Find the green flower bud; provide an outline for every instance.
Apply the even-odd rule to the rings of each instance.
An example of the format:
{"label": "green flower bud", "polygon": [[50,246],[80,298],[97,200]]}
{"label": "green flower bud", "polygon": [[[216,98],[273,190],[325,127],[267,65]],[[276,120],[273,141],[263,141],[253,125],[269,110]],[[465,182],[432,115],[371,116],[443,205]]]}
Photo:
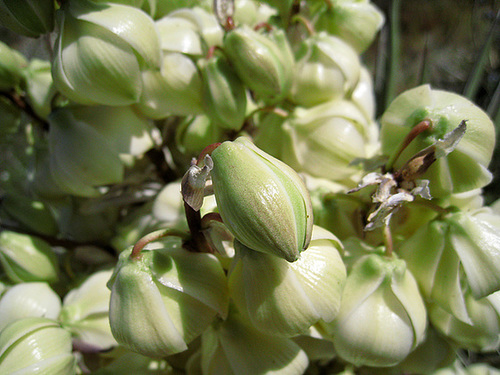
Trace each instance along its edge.
{"label": "green flower bud", "polygon": [[143,89],[137,108],[147,116],[156,119],[161,119],[171,115],[195,115],[203,113],[202,102],[202,84],[200,76],[195,63],[186,55],[179,53],[167,53],[162,60],[161,70],[147,70],[142,73]]}
{"label": "green flower bud", "polygon": [[28,282],[15,285],[8,289],[2,296],[0,300],[0,332],[9,324],[19,319],[30,317],[43,317],[53,319],[57,319],[61,308],[61,302],[60,298],[50,287],[46,282]]}
{"label": "green flower bud", "polygon": [[199,155],[206,146],[217,142],[224,138],[223,133],[223,129],[213,123],[206,115],[203,114],[198,116],[188,117],[183,121],[179,125],[176,130],[176,144],[183,154],[195,156]]}
{"label": "green flower bud", "polygon": [[198,359],[200,363],[201,373],[209,375],[224,374],[259,374],[270,373],[284,375],[299,375],[304,373],[309,363],[307,356],[303,350],[289,338],[278,337],[265,334],[255,329],[240,315],[233,306],[230,310],[226,320],[218,322],[210,327],[202,336],[202,345],[201,354]]}
{"label": "green flower bud", "polygon": [[347,41],[359,53],[364,52],[370,45],[374,39],[377,33],[382,27],[384,23],[384,15],[377,7],[368,1],[347,0],[334,0],[331,5],[326,3],[318,12],[313,22],[314,26],[316,30],[324,30],[331,34],[336,35]]}
{"label": "green flower bud", "polygon": [[176,52],[194,56],[199,56],[203,55],[203,41],[199,32],[197,25],[187,19],[180,17],[175,17],[175,15],[169,15],[155,22],[157,26],[160,38],[160,43],[162,51],[166,53]]}
{"label": "green flower bud", "polygon": [[217,55],[207,59],[202,59],[198,61],[198,66],[202,77],[203,99],[203,106],[206,114],[214,124],[225,129],[239,131],[243,125],[246,113],[246,92],[245,87],[231,67],[226,59],[223,56]]}
{"label": "green flower bud", "polygon": [[464,285],[468,285],[474,298],[479,299],[500,289],[500,264],[498,260],[500,241],[499,237],[500,217],[485,209],[469,212],[459,212],[449,215],[442,220],[436,220],[430,222],[416,231],[414,235],[400,245],[398,252],[407,262],[409,267],[417,279],[425,298],[432,301],[465,323],[470,323],[462,289]]}
{"label": "green flower bud", "polygon": [[382,152],[386,155],[393,155],[411,129],[425,119],[431,122],[431,128],[418,136],[405,149],[394,164],[395,169],[400,168],[416,153],[433,144],[459,125],[465,119],[467,128],[465,134],[456,147],[447,157],[440,158],[434,162],[422,177],[430,181],[429,185],[431,196],[437,198],[446,196],[452,193],[459,193],[483,187],[491,181],[492,177],[487,168],[493,152],[495,140],[495,130],[492,122],[484,111],[465,98],[450,92],[434,90],[428,85],[423,85],[403,93],[394,100],[384,113],[381,119],[381,134]]}
{"label": "green flower bud", "polygon": [[23,373],[40,375],[45,374],[52,374],[71,375],[76,373],[76,358],[72,353],[72,346],[70,334],[59,326],[55,321],[47,318],[34,317],[18,320],[10,324],[0,332],[0,373],[5,374],[19,374]]}
{"label": "green flower bud", "polygon": [[26,95],[34,111],[42,118],[47,118],[52,109],[52,101],[56,93],[56,90],[54,86],[51,71],[51,64],[47,61],[36,59],[30,60],[30,62],[25,72],[26,80]]}
{"label": "green flower bud", "polygon": [[56,256],[53,250],[49,244],[37,237],[9,231],[4,231],[0,233],[0,262],[8,278],[15,283],[38,281],[55,282],[58,278],[58,264]]}
{"label": "green flower bud", "polygon": [[217,258],[210,254],[189,252],[182,248],[179,240],[171,238],[164,242],[164,247],[153,250],[142,250],[140,258],[130,259],[131,249],[122,252],[117,266],[108,284],[111,294],[109,318],[112,332],[118,342],[133,351],[152,357],[161,357],[186,350],[189,343],[203,332],[213,321],[217,314],[225,317],[227,313],[228,295],[225,274]]}
{"label": "green flower bud", "polygon": [[290,263],[283,259],[274,256],[253,251],[237,242],[235,243],[236,257],[231,269],[229,281],[231,295],[241,313],[259,330],[268,334],[290,337],[306,333],[312,325],[321,320],[328,322],[332,321],[338,313],[346,274],[345,268],[339,253],[342,249],[341,243],[334,235],[320,227],[314,227],[312,239],[308,248],[301,255],[298,261]]}
{"label": "green flower bud", "polygon": [[234,23],[238,25],[243,24],[253,27],[260,23],[267,22],[269,18],[276,15],[277,11],[271,7],[266,4],[260,2],[256,2],[252,0],[239,0],[234,3],[235,8],[234,17]]}
{"label": "green flower bud", "polygon": [[19,34],[35,38],[52,31],[54,27],[54,17],[55,9],[53,0],[0,0],[0,23],[4,26]]}
{"label": "green flower bud", "polygon": [[28,64],[24,56],[4,43],[0,41],[0,91],[8,91],[18,86],[23,78],[23,72]]}
{"label": "green flower bud", "polygon": [[377,127],[375,123],[367,121],[361,111],[351,102],[343,100],[337,100],[324,103],[307,109],[297,108],[291,118],[282,125],[285,134],[282,159],[286,163],[299,172],[305,172],[315,177],[325,178],[334,181],[344,183],[349,186],[353,184],[352,179],[357,180],[361,170],[360,166],[354,166],[350,163],[355,159],[369,157],[373,149],[373,145],[376,141]]}
{"label": "green flower bud", "polygon": [[290,262],[297,260],[301,251],[305,250],[309,244],[312,231],[312,208],[309,195],[300,177],[287,165],[258,149],[247,138],[241,137],[232,142],[224,142],[211,153],[214,165],[211,175],[218,207],[224,223],[236,238],[243,244],[251,249],[280,257]]}
{"label": "green flower bud", "polygon": [[361,66],[359,79],[351,94],[350,99],[360,110],[365,116],[368,121],[375,119],[375,106],[376,102],[373,85],[371,74],[365,66]]}
{"label": "green flower bud", "polygon": [[465,293],[464,297],[467,314],[471,320],[468,323],[458,319],[438,305],[432,303],[429,309],[429,318],[434,327],[442,333],[446,338],[460,347],[477,352],[483,351],[487,352],[496,350],[500,344],[500,292],[496,292],[484,298],[477,300],[469,293]]}
{"label": "green flower bud", "polygon": [[347,278],[339,314],[329,327],[332,333],[335,349],[338,355],[347,361],[357,366],[365,365],[376,367],[392,366],[400,362],[423,340],[427,322],[426,310],[415,279],[407,269],[404,261],[374,254],[361,257],[354,265]]}
{"label": "green flower bud", "polygon": [[268,104],[276,103],[286,97],[290,90],[293,79],[294,59],[286,36],[282,30],[274,30],[267,35],[253,30],[247,26],[243,25],[228,32],[224,38],[224,50],[242,81],[262,100]]}
{"label": "green flower bud", "polygon": [[161,55],[159,37],[153,20],[142,11],[136,8],[119,4],[107,3],[102,4],[86,0],[76,0],[64,4],[58,21],[60,32],[56,41],[54,59],[52,70],[55,85],[62,93],[72,100],[85,104],[128,105],[137,102],[142,91],[141,70],[159,68]]}
{"label": "green flower bud", "polygon": [[106,285],[112,274],[112,271],[104,270],[95,273],[88,278],[77,288],[72,290],[64,297],[62,309],[59,318],[61,325],[73,335],[75,344],[78,347],[83,351],[91,350],[96,351],[107,350],[114,346],[118,345],[111,332],[109,320],[109,312],[110,292]]}
{"label": "green flower bud", "polygon": [[210,1],[204,7],[203,4],[195,4],[199,6],[187,7],[185,6],[170,13],[168,17],[182,18],[187,20],[195,26],[197,31],[201,36],[204,43],[208,48],[214,46],[221,46],[223,38],[223,30],[212,10],[213,6],[213,1],[207,0],[204,1]]}
{"label": "green flower bud", "polygon": [[304,41],[296,53],[295,79],[291,94],[293,101],[299,105],[310,107],[331,100],[340,99],[353,90],[359,79],[361,66],[358,54],[349,45],[339,38],[329,35],[325,31],[312,36]]}

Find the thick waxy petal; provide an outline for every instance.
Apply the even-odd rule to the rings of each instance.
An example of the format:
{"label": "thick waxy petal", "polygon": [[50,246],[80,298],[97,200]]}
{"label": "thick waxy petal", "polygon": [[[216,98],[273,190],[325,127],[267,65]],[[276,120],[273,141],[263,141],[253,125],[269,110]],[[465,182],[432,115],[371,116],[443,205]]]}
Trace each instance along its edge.
{"label": "thick waxy petal", "polygon": [[287,375],[298,375],[304,372],[308,364],[308,358],[304,351],[295,343],[291,339],[267,335],[250,326],[238,313],[234,307],[230,311],[228,319],[208,329],[202,337],[201,367],[204,374],[216,375],[221,374],[254,374],[269,373]]}
{"label": "thick waxy petal", "polygon": [[422,121],[428,119],[431,123],[431,128],[421,134],[407,146],[394,165],[396,169],[400,167],[414,155],[439,140],[465,120],[467,129],[464,135],[453,152],[446,157],[440,158],[432,165],[422,177],[430,181],[431,196],[435,198],[447,196],[453,193],[460,193],[483,187],[492,180],[491,173],[486,169],[491,159],[495,141],[495,130],[492,122],[484,111],[462,96],[449,92],[431,89],[430,85],[423,85],[405,92],[398,96],[391,104],[384,113],[381,120],[381,140],[383,153],[389,156],[394,153],[410,130]]}
{"label": "thick waxy petal", "polygon": [[236,242],[235,249],[237,253],[230,277],[230,288],[232,297],[242,314],[248,318],[256,328],[263,332],[281,336],[294,336],[307,332],[311,326],[320,320],[329,322],[334,319],[340,309],[340,300],[346,276],[345,267],[340,257],[339,250],[341,246],[339,240],[329,232],[318,227],[314,227],[313,238],[307,250],[302,253],[298,261],[290,263],[283,259],[274,256],[253,251]]}
{"label": "thick waxy petal", "polygon": [[47,318],[32,317],[18,320],[8,325],[0,334],[0,373],[5,374],[33,374],[37,375],[48,374],[72,374],[76,373],[76,358],[72,353],[72,346],[70,333],[61,328],[55,321]]}
{"label": "thick waxy petal", "polygon": [[327,326],[331,330],[336,351],[344,359],[359,366],[364,365],[379,367],[391,366],[400,362],[423,340],[427,321],[426,309],[413,276],[406,269],[406,264],[402,260],[385,258],[375,254],[361,257],[354,265],[347,279],[339,314],[333,323]]}

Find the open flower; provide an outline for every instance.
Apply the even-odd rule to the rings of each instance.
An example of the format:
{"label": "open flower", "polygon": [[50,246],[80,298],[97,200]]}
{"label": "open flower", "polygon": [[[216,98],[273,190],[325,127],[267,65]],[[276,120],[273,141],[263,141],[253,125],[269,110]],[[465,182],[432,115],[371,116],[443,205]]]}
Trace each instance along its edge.
{"label": "open flower", "polygon": [[342,249],[340,241],[328,231],[315,226],[309,247],[304,251],[296,262],[290,263],[276,256],[253,251],[236,242],[235,246],[236,254],[231,270],[229,281],[231,295],[242,314],[260,331],[269,334],[289,337],[307,333],[310,327],[320,320],[331,322],[339,311],[341,297],[346,275],[345,267],[339,253]]}
{"label": "open flower", "polygon": [[159,68],[161,54],[158,34],[153,20],[145,13],[139,9],[121,4],[107,3],[96,3],[89,0],[76,0],[64,4],[61,8],[58,20],[60,32],[56,41],[52,72],[56,87],[71,100],[84,104],[127,105],[137,102],[142,91],[141,72],[147,68]]}
{"label": "open flower", "polygon": [[464,285],[468,286],[472,295],[478,300],[500,289],[500,264],[499,260],[500,248],[499,230],[500,226],[500,217],[487,208],[477,210],[452,213],[439,220],[434,220],[423,226],[399,246],[398,252],[406,261],[416,278],[421,288],[425,298],[430,300],[463,322],[470,323],[470,319],[468,315],[463,290]]}
{"label": "open flower", "polygon": [[203,374],[213,375],[222,374],[258,374],[271,372],[275,374],[299,375],[303,374],[309,363],[306,353],[292,339],[268,335],[255,329],[244,318],[234,306],[229,309],[229,314],[226,320],[217,322],[207,329],[202,338],[202,348],[200,353],[190,361],[197,360]]}
{"label": "open flower", "polygon": [[317,13],[313,21],[316,30],[324,30],[331,34],[338,36],[350,43],[358,53],[365,51],[372,42],[378,32],[384,24],[384,15],[378,8],[369,1],[347,0],[334,0],[324,4]]}
{"label": "open flower", "polygon": [[371,145],[375,140],[377,132],[375,123],[369,121],[353,102],[345,100],[333,100],[308,108],[297,108],[289,119],[282,125],[283,137],[282,160],[299,172],[305,172],[315,177],[325,178],[338,182],[348,181],[360,172],[360,168],[351,164],[354,159],[369,157],[372,149]]}
{"label": "open flower", "polygon": [[109,320],[109,310],[110,292],[106,285],[112,273],[110,270],[103,270],[95,273],[89,277],[77,288],[71,290],[65,297],[59,319],[63,327],[73,334],[75,345],[82,351],[94,351],[107,350],[117,345],[115,340],[112,335]]}
{"label": "open flower", "polygon": [[464,292],[464,299],[468,317],[470,318],[469,322],[465,322],[457,318],[436,304],[430,304],[429,309],[429,318],[434,327],[450,341],[461,348],[465,348],[477,352],[488,352],[497,350],[500,344],[500,293],[496,292],[484,298],[477,300],[468,292]]}
{"label": "open flower", "polygon": [[414,155],[435,143],[462,123],[466,122],[467,130],[455,149],[447,157],[439,158],[425,173],[422,177],[430,181],[429,185],[431,196],[436,198],[448,196],[453,193],[460,193],[483,187],[491,181],[493,175],[486,169],[492,157],[495,140],[495,130],[492,122],[486,113],[467,99],[454,93],[433,89],[427,84],[404,92],[393,101],[384,113],[381,119],[381,136],[382,152],[392,158],[397,154],[404,139],[413,128],[423,121],[429,121],[430,128],[419,135],[407,146],[394,163],[394,168],[397,169],[404,165]]}
{"label": "open flower", "polygon": [[296,72],[292,92],[292,98],[298,105],[307,106],[313,106],[331,100],[342,98],[353,90],[360,77],[360,62],[358,54],[348,44],[338,37],[329,35],[324,31],[305,40],[296,53]]}
{"label": "open flower", "polygon": [[43,317],[53,319],[57,318],[61,309],[61,302],[60,298],[50,287],[46,282],[27,282],[14,285],[7,290],[2,296],[0,300],[0,331],[13,321],[27,317]]}
{"label": "open flower", "polygon": [[206,330],[217,315],[226,317],[228,305],[228,295],[225,274],[217,258],[213,254],[189,252],[182,248],[179,238],[170,238],[163,243],[162,247],[150,250],[143,249],[139,258],[130,258],[132,249],[122,252],[118,263],[108,285],[111,290],[109,317],[112,333],[118,342],[133,351],[152,357],[161,357],[186,350],[188,344]]}
{"label": "open flower", "polygon": [[5,230],[0,233],[0,262],[8,278],[16,283],[38,281],[55,282],[58,278],[58,263],[56,255],[51,246],[43,240],[37,237]]}
{"label": "open flower", "polygon": [[76,373],[76,358],[73,354],[70,333],[59,326],[58,323],[51,319],[39,317],[31,317],[17,320],[6,327],[0,332],[0,373],[5,374],[25,373],[50,374],[72,374]]}
{"label": "open flower", "polygon": [[392,258],[386,258],[377,254],[362,256],[353,266],[347,278],[340,310],[336,319],[330,324],[326,326],[333,336],[333,340],[336,351],[340,357],[358,366],[364,365],[376,367],[392,366],[400,362],[423,340],[427,322],[426,310],[415,279],[407,269],[404,260]]}

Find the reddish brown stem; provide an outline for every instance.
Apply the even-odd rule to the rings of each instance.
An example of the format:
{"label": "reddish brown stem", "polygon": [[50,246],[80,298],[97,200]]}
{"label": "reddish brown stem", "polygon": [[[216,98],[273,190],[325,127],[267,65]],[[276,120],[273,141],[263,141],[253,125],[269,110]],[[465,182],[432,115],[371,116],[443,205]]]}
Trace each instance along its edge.
{"label": "reddish brown stem", "polygon": [[218,142],[220,143],[215,143],[208,146],[203,149],[198,158],[195,164],[199,166],[203,161],[206,155],[209,155],[222,143]]}
{"label": "reddish brown stem", "polygon": [[167,228],[150,233],[142,237],[134,246],[130,255],[130,258],[134,260],[139,260],[142,254],[141,253],[144,247],[151,242],[155,241],[164,237],[171,236],[176,236],[185,239],[188,237],[188,234],[185,232],[170,228]]}
{"label": "reddish brown stem", "polygon": [[385,171],[389,171],[393,168],[394,164],[399,157],[409,144],[419,135],[425,131],[432,128],[432,124],[431,120],[426,119],[414,126],[406,136],[400,145],[396,153],[393,154],[387,163],[385,167]]}

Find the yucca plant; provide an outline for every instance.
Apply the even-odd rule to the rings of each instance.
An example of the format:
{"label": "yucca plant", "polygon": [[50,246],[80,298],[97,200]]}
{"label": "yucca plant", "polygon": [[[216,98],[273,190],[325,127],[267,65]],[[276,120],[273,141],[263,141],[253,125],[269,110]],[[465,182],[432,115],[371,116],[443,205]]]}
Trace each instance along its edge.
{"label": "yucca plant", "polygon": [[[500,374],[500,206],[498,194],[499,161],[495,143],[500,123],[500,85],[498,74],[499,3],[436,2],[347,0],[0,0],[0,326],[0,373],[69,374]],[[458,23],[456,41],[448,33]]]}

